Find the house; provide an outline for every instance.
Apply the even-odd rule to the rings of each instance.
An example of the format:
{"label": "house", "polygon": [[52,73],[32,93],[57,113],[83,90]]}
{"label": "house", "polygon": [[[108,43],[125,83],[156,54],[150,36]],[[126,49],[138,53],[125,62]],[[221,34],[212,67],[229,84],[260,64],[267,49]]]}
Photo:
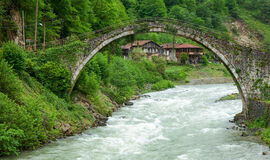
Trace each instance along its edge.
{"label": "house", "polygon": [[123,56],[126,58],[127,58],[132,50],[136,48],[141,48],[146,54],[148,58],[151,58],[153,56],[158,56],[163,54],[164,50],[163,48],[156,43],[150,40],[140,40],[129,43],[123,46],[121,46]]}
{"label": "house", "polygon": [[[203,48],[194,45],[188,44],[175,44],[175,50],[176,54],[175,55],[177,59],[178,62],[181,62],[181,54],[186,53],[188,55],[189,59],[189,63],[192,64],[198,64],[201,60],[203,54],[204,56],[203,49]],[[172,54],[173,49],[173,45],[171,44],[163,44],[162,46],[164,49],[165,55],[168,56]]]}
{"label": "house", "polygon": [[[166,59],[170,61],[171,60],[173,59],[171,59],[173,48],[173,44],[171,43],[167,43],[162,45],[161,45],[164,50],[164,54],[166,57]],[[175,44],[176,47],[178,44]]]}

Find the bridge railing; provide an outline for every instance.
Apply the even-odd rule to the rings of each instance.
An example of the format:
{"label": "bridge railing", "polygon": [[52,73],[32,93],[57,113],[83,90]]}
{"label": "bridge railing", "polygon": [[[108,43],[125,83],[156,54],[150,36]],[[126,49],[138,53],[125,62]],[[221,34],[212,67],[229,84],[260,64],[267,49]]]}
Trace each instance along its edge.
{"label": "bridge railing", "polygon": [[[180,26],[193,29],[202,32],[206,34],[220,39],[224,38],[220,33],[211,28],[210,28],[197,24],[190,23],[174,19],[166,18],[153,17],[149,17],[147,18],[129,19],[122,22],[118,24],[114,24],[98,30],[86,33],[75,35],[73,35],[69,37],[53,41],[47,42],[46,41],[46,46],[47,50],[49,48],[66,45],[68,43],[80,40],[82,41],[87,40],[91,40],[91,39],[99,37],[105,34],[107,34],[115,30],[123,28],[129,25],[138,25],[143,23],[152,22],[161,23],[171,25]],[[37,44],[37,49],[43,49],[43,43],[39,43],[41,44]]]}

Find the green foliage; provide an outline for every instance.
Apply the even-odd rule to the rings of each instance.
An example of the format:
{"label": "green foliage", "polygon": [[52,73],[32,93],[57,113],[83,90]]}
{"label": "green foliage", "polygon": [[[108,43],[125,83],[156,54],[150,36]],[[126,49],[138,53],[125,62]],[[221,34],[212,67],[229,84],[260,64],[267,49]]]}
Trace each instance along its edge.
{"label": "green foliage", "polygon": [[165,59],[162,57],[157,56],[153,56],[152,59],[152,60],[155,64],[158,72],[164,77],[165,77],[166,63]]}
{"label": "green foliage", "polygon": [[253,121],[253,122],[248,124],[248,128],[252,129],[257,128],[255,129],[263,128],[267,127],[267,123],[268,123],[265,117],[260,117],[262,118],[258,118]]}
{"label": "green foliage", "polygon": [[182,53],[180,56],[181,62],[182,64],[186,64],[189,59],[188,55],[186,54],[188,53]]}
{"label": "green foliage", "polygon": [[18,80],[18,79],[9,66],[8,63],[3,60],[0,60],[0,91],[5,94],[9,96],[10,98],[15,100],[19,96],[20,96],[22,89],[22,85]]}
{"label": "green foliage", "polygon": [[51,61],[57,63],[61,62],[62,64],[67,65],[75,65],[77,59],[76,58],[78,55],[83,54],[84,49],[85,45],[84,43],[78,40],[74,40],[75,37],[71,37],[70,40],[71,42],[65,45],[58,47],[50,48],[48,49],[44,52],[40,52],[38,56],[38,61],[42,63],[46,63],[47,61]]}
{"label": "green foliage", "polygon": [[186,72],[182,71],[168,71],[170,72],[166,72],[167,79],[168,79],[172,81],[182,81],[186,80],[187,74]]}
{"label": "green foliage", "polygon": [[163,0],[143,0],[140,2],[139,9],[139,15],[142,17],[167,17],[167,9]]}
{"label": "green foliage", "polygon": [[22,130],[18,129],[10,129],[4,124],[0,124],[0,156],[7,156],[13,154],[19,155],[18,154],[18,148],[20,144],[19,141],[19,139],[23,137],[24,135]]}
{"label": "green foliage", "polygon": [[[40,146],[40,143],[44,141],[46,137],[42,125],[42,114],[40,109],[40,105],[43,105],[37,100],[33,99],[25,100],[24,102],[26,107],[22,107],[16,104],[16,103],[0,92],[0,116],[1,114],[0,123],[1,124],[5,123],[5,129],[7,130],[14,131],[13,136],[17,135],[18,133],[18,137],[14,137],[11,142],[10,141],[11,144],[0,143],[1,147],[0,148],[6,147],[4,146],[7,145],[13,145],[8,147],[12,150],[5,150],[6,154],[15,152],[15,154],[18,147],[22,149],[31,149],[36,146]],[[6,135],[4,134],[5,135],[0,135],[0,137]]]}
{"label": "green foliage", "polygon": [[86,71],[84,71],[80,76],[76,85],[76,88],[82,93],[86,95],[92,96],[96,96],[99,90],[99,84],[97,80],[96,74],[93,72],[89,73]]}
{"label": "green foliage", "polygon": [[130,64],[126,63],[126,62],[124,59],[116,57],[113,62],[111,66],[110,65],[111,79],[111,84],[112,84],[118,88],[121,89],[128,87],[134,87],[136,84],[136,80],[134,76],[135,76],[132,71]]}
{"label": "green foliage", "polygon": [[20,47],[14,43],[8,42],[6,43],[4,43],[2,47],[3,57],[13,68],[14,69],[19,72],[25,69],[26,65],[26,55],[24,50]]}
{"label": "green foliage", "polygon": [[240,99],[240,94],[238,93],[234,93],[229,95],[228,95],[221,98],[220,98],[219,102],[220,101],[233,100]]}
{"label": "green foliage", "polygon": [[70,86],[71,78],[70,72],[63,66],[61,64],[48,61],[48,62],[41,66],[37,76],[43,85],[48,88],[55,93],[60,96],[64,96],[62,95],[67,91]]}
{"label": "green foliage", "polygon": [[270,144],[270,128],[267,128],[263,130],[261,136],[262,139],[268,144]]}
{"label": "green foliage", "polygon": [[235,18],[240,18],[238,17],[239,11],[239,9],[238,5],[237,0],[226,0],[226,5],[228,8],[230,15]]}
{"label": "green foliage", "polygon": [[93,7],[95,17],[97,18],[95,22],[93,24],[94,28],[97,29],[103,28],[107,26],[110,26],[114,24],[121,24],[123,20],[124,21],[128,19],[128,17],[125,8],[121,2],[120,0],[93,0],[91,3]]}
{"label": "green foliage", "polygon": [[169,88],[173,88],[174,87],[174,83],[170,81],[166,80],[161,80],[163,81],[160,81],[152,85],[152,90],[157,91],[163,90]]}
{"label": "green foliage", "polygon": [[205,66],[209,64],[209,63],[208,59],[206,55],[203,55],[202,58],[202,64]]}

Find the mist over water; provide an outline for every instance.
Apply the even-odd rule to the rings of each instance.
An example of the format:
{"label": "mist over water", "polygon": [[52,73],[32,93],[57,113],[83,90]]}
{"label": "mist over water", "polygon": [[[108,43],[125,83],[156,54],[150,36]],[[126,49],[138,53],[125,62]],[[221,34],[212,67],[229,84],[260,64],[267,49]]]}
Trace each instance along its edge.
{"label": "mist over water", "polygon": [[241,100],[214,102],[223,96],[233,93],[238,92],[236,87],[231,84],[223,84],[219,85],[211,85],[179,86],[165,91],[150,93],[151,98],[144,98],[135,101],[133,106],[122,108],[109,119],[107,126],[90,129],[79,135],[65,139],[59,140],[40,149],[32,152],[26,152],[17,157],[10,158],[10,159],[29,160],[129,160],[263,160],[270,159],[270,156],[263,156],[262,152],[268,150],[268,147],[252,141],[240,136],[238,131],[227,130],[234,125],[228,122],[233,118],[233,116],[242,111],[242,104]]}

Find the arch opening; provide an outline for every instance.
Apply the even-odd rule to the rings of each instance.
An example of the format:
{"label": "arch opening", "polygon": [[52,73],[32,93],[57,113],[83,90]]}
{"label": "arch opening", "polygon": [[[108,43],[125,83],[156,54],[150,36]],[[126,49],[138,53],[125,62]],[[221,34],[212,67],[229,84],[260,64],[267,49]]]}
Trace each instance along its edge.
{"label": "arch opening", "polygon": [[[175,36],[179,36],[196,42],[200,44],[209,50],[217,56],[227,69],[230,73],[237,87],[241,97],[243,106],[242,112],[244,116],[246,116],[248,112],[247,105],[247,99],[248,101],[247,93],[244,86],[239,82],[239,76],[234,67],[225,55],[223,55],[221,51],[215,47],[211,45],[211,43],[201,37],[188,33],[183,32],[179,29],[175,35]],[[76,71],[74,73],[72,77],[72,86],[73,88],[81,72],[86,64],[103,48],[112,42],[121,38],[123,38],[132,35],[138,34],[139,33],[135,31],[134,27],[128,27],[132,29],[125,31],[124,31],[117,35],[112,37],[106,38],[91,51],[87,57],[78,62]],[[169,31],[167,31],[165,25],[162,26],[164,27],[155,27],[151,28],[147,31],[139,32],[142,33],[160,33],[173,34]]]}

